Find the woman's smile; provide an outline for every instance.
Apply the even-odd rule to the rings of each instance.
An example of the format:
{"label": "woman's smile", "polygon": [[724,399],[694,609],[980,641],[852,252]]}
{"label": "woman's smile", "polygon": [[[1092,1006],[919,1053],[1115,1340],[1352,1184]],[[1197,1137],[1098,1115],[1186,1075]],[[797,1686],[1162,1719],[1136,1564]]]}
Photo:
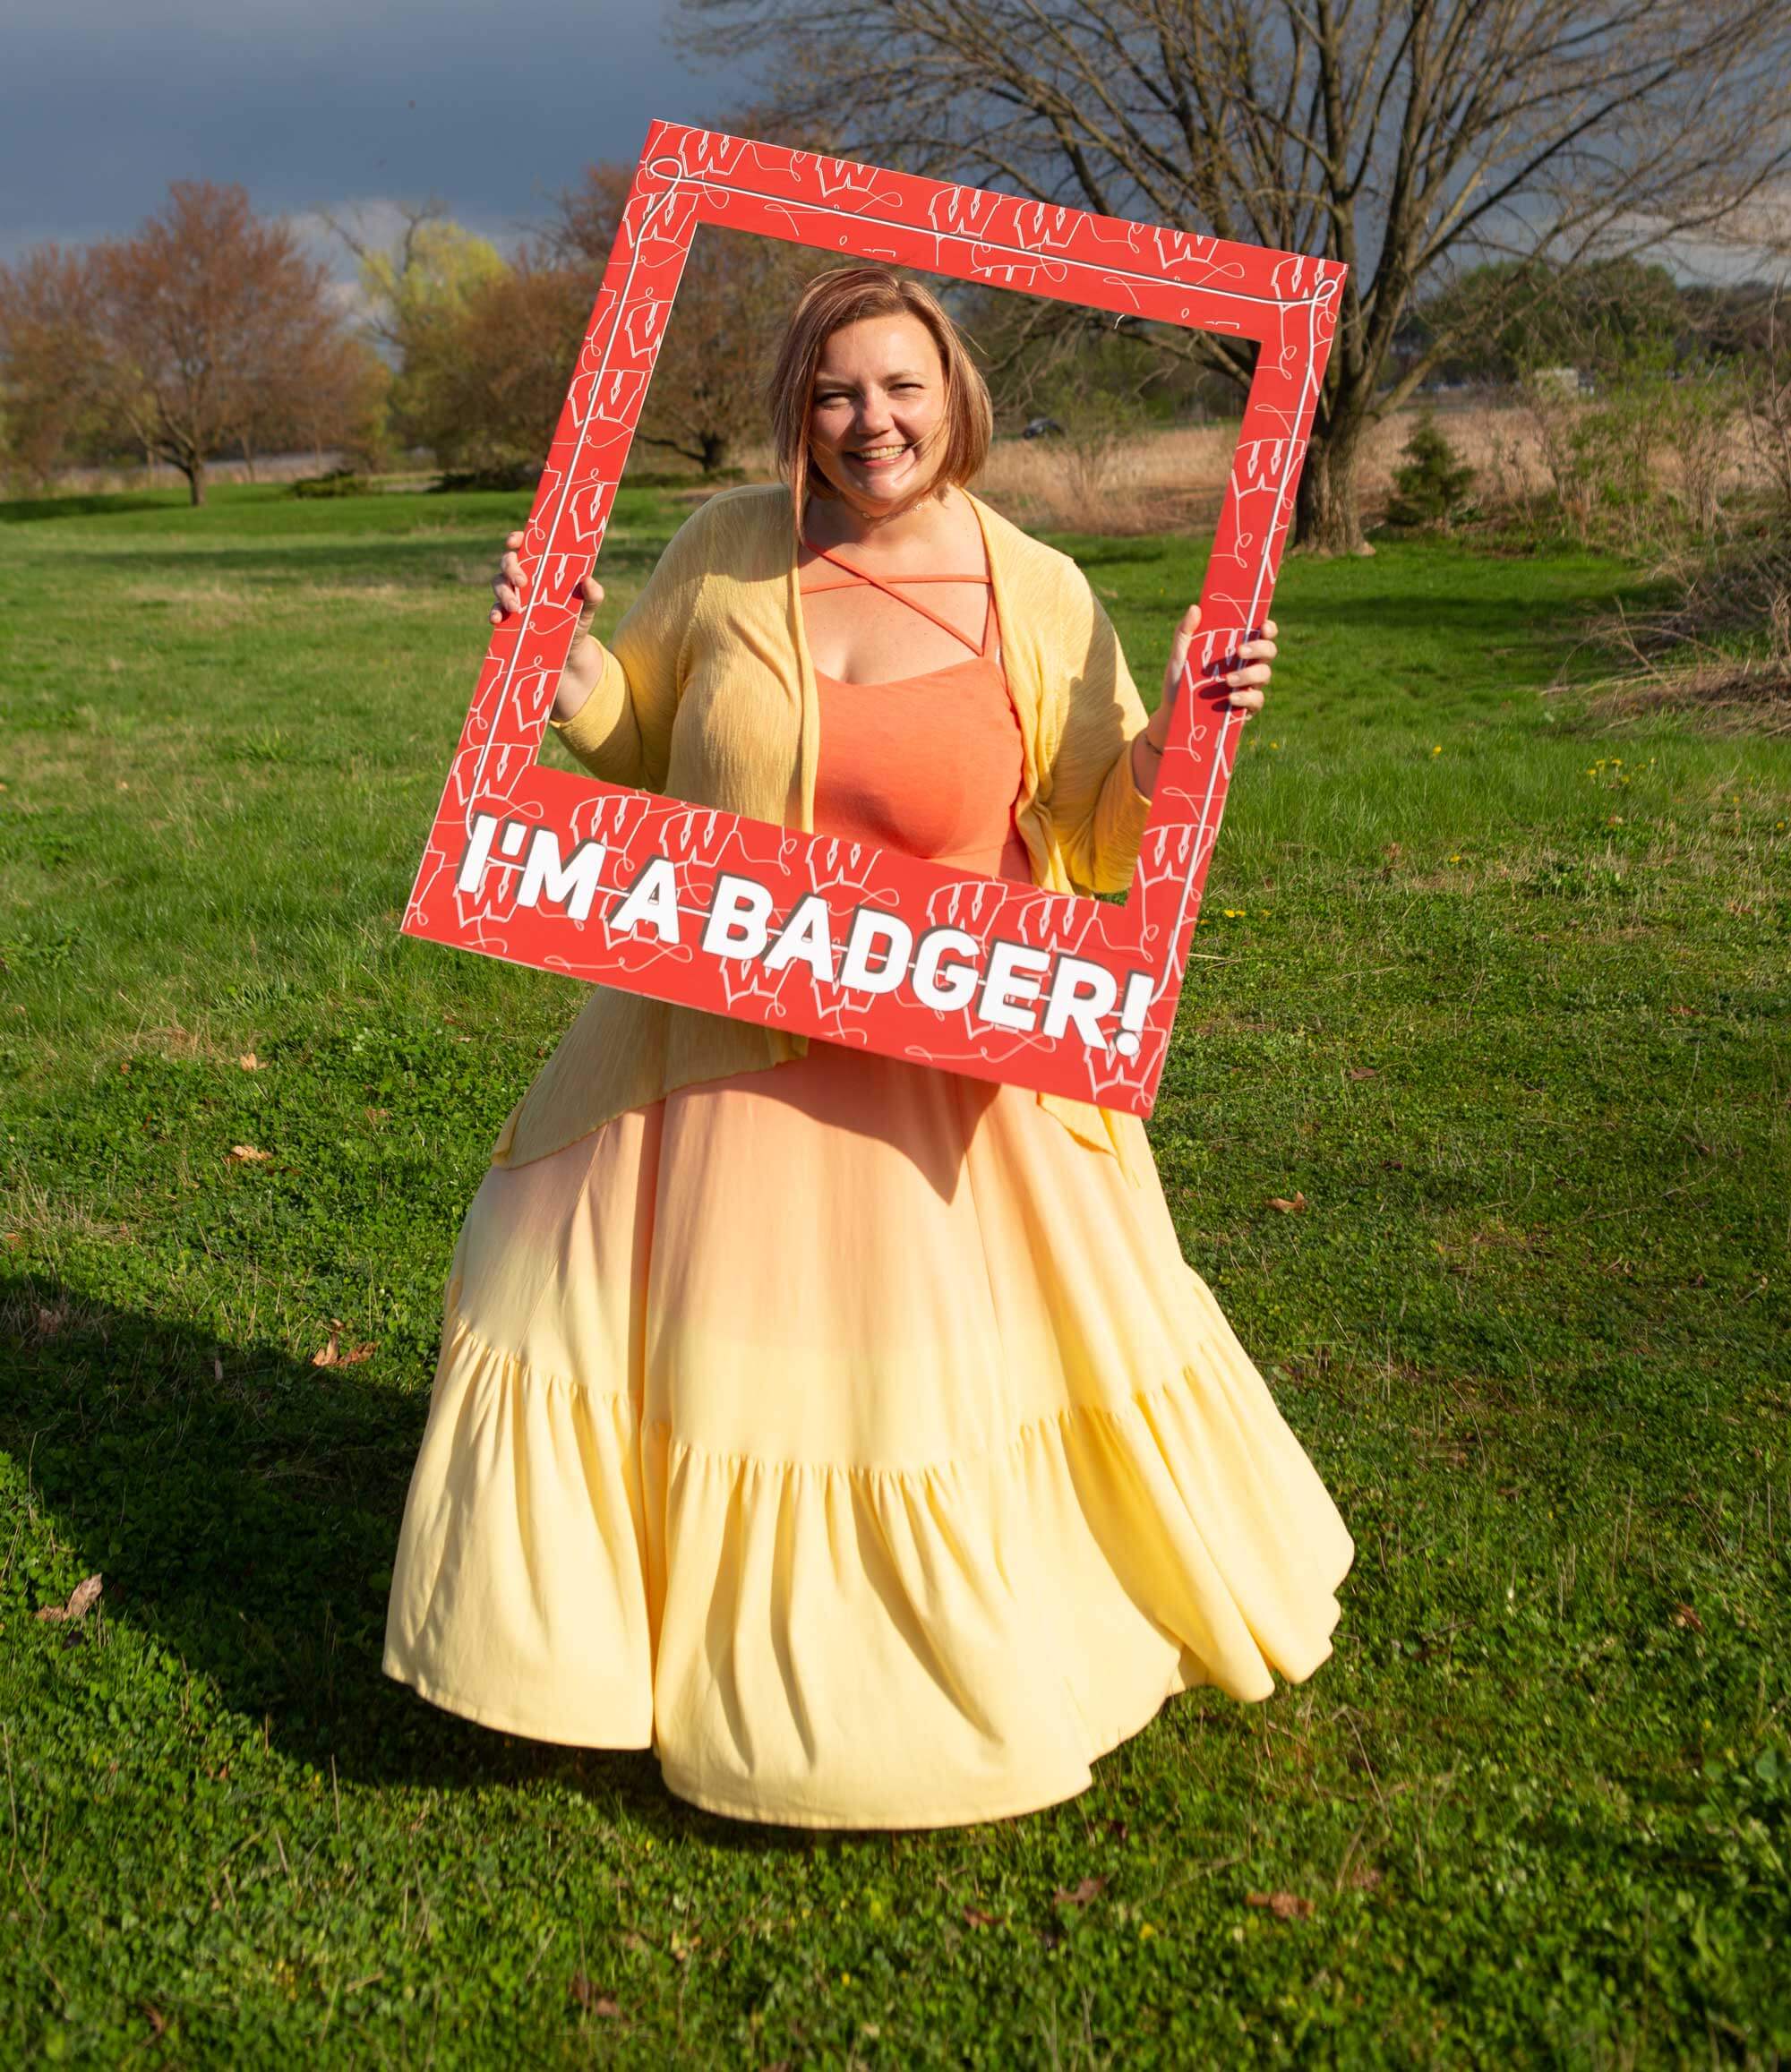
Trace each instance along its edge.
{"label": "woman's smile", "polygon": [[843,458],[863,473],[885,480],[899,470],[915,450],[910,442],[883,443],[883,444],[847,451]]}

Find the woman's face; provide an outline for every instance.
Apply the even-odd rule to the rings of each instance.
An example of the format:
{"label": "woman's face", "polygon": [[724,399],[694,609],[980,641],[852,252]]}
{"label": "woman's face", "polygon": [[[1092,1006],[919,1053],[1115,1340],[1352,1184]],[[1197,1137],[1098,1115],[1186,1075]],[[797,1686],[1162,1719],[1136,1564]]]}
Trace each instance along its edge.
{"label": "woman's face", "polygon": [[930,331],[916,318],[904,314],[865,318],[836,330],[824,344],[811,394],[809,430],[813,463],[834,489],[867,515],[894,512],[913,501],[933,484],[944,443],[946,394],[943,364]]}

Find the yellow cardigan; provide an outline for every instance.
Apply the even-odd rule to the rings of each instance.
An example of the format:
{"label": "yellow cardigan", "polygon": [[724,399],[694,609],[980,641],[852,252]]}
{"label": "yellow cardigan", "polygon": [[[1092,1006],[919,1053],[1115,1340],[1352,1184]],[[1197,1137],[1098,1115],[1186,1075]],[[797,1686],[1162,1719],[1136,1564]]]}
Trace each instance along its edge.
{"label": "yellow cardigan", "polygon": [[[775,485],[723,492],[702,505],[677,533],[607,644],[605,669],[587,700],[570,720],[553,723],[570,749],[600,778],[811,832],[819,730],[818,696],[799,604],[797,537],[788,489]],[[1023,737],[1023,786],[1015,813],[1037,885],[1068,893],[1128,887],[1150,803],[1132,781],[1130,743],[1147,721],[1112,627],[1075,561],[1029,536],[973,496],[985,543],[1005,672]],[[599,986],[508,1119],[493,1152],[494,1163],[518,1166],[565,1148],[619,1113],[652,1103],[677,1087],[785,1062],[806,1053],[806,1038]],[[1114,1152],[1132,1177],[1146,1152],[1137,1118],[1043,1093],[1039,1100],[1086,1143]]]}

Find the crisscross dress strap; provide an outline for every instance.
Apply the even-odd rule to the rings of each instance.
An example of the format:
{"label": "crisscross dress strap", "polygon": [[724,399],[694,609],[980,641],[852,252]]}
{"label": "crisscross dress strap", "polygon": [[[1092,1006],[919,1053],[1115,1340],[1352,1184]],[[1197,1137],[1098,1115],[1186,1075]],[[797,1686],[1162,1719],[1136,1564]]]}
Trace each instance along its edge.
{"label": "crisscross dress strap", "polygon": [[[948,573],[904,574],[894,580],[887,580],[828,550],[805,541],[810,552],[846,572],[848,576],[872,586],[928,618],[979,655],[988,653],[993,612],[991,598],[981,644],[970,638],[947,620],[915,598],[909,597],[895,586],[896,580],[903,584],[934,582],[974,582],[988,587],[990,577]],[[824,589],[844,588],[849,585],[827,584]]]}

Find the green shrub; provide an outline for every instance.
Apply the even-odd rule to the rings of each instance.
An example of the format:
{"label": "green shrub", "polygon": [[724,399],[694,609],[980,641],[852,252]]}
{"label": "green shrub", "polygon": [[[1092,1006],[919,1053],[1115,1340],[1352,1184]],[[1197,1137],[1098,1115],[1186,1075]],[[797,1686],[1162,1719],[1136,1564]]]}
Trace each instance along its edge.
{"label": "green shrub", "polygon": [[1394,494],[1387,513],[1390,522],[1409,529],[1435,526],[1446,530],[1466,507],[1477,471],[1461,460],[1431,415],[1427,412],[1415,429],[1404,450],[1404,464],[1394,472]]}
{"label": "green shrub", "polygon": [[330,498],[370,493],[373,486],[365,476],[347,468],[338,468],[317,476],[297,478],[290,484],[292,495],[302,499]]}

